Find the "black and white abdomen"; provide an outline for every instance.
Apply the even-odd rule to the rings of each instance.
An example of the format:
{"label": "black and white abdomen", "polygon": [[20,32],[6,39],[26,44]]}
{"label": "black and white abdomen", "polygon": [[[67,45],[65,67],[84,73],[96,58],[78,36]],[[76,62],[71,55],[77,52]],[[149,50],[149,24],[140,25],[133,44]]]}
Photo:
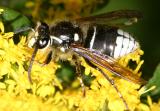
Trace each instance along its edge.
{"label": "black and white abdomen", "polygon": [[113,57],[117,58],[118,57],[123,56],[134,51],[138,48],[140,47],[138,42],[127,32],[124,31],[120,29],[117,30],[118,35],[116,39],[116,45],[114,49],[114,52]]}
{"label": "black and white abdomen", "polygon": [[117,58],[125,55],[136,50],[139,46],[138,42],[128,33],[123,31],[123,30],[112,27],[105,26],[99,25],[98,26],[94,26],[89,28],[88,31],[87,36],[86,38],[84,47],[87,48],[91,49],[96,50],[102,53],[110,56],[114,58]]}

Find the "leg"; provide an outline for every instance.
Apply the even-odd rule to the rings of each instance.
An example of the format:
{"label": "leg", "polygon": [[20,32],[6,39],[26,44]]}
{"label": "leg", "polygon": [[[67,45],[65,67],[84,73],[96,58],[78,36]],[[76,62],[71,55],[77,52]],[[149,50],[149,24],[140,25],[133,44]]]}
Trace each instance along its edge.
{"label": "leg", "polygon": [[76,62],[76,72],[78,75],[78,79],[80,82],[82,89],[83,97],[85,97],[86,91],[85,92],[85,87],[82,77],[83,76],[81,72],[81,68],[80,64]]}
{"label": "leg", "polygon": [[50,51],[42,64],[42,66],[44,66],[48,64],[49,64],[52,59],[52,51]]}
{"label": "leg", "polygon": [[[38,48],[36,46],[35,48],[31,58],[28,70],[28,78],[31,84],[32,84],[31,73],[33,63],[38,50]],[[47,57],[42,66],[47,64],[51,61],[52,57],[52,51],[50,51],[48,55],[47,56]]]}
{"label": "leg", "polygon": [[115,89],[119,96],[122,100],[125,106],[127,111],[129,111],[129,108],[127,103],[120,91],[118,89],[114,82],[114,80],[110,79],[107,74],[106,74],[99,68],[97,68],[101,73],[109,82]]}
{"label": "leg", "polygon": [[52,58],[52,51],[50,51],[47,56],[47,57],[44,62],[43,64],[45,65],[50,63],[50,62]]}
{"label": "leg", "polygon": [[80,82],[82,89],[83,96],[84,98],[86,94],[85,87],[84,83],[82,77],[83,79],[82,75],[83,76],[81,72],[81,66],[80,61],[78,61],[77,57],[73,56],[73,60],[75,60],[76,70],[76,74],[78,75],[78,79]]}

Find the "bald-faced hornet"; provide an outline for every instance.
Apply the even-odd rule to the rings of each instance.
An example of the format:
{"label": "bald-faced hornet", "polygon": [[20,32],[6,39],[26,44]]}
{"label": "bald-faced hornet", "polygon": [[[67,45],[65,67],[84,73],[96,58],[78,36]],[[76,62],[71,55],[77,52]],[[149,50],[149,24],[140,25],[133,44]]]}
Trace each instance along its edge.
{"label": "bald-faced hornet", "polygon": [[[86,59],[94,65],[112,85],[115,89],[124,103],[127,109],[129,109],[127,104],[121,93],[120,93],[113,80],[108,77],[108,75],[103,72],[101,68],[105,68],[112,72],[116,75],[122,78],[135,83],[140,84],[144,84],[145,82],[144,80],[138,77],[129,70],[123,67],[116,62],[116,59],[134,51],[139,47],[139,43],[128,33],[120,29],[119,30],[119,26],[123,26],[130,25],[140,18],[141,14],[139,12],[131,10],[118,10],[120,11],[115,11],[94,16],[86,17],[78,19],[74,21],[63,21],[59,22],[53,26],[49,27],[46,23],[39,23],[35,30],[35,35],[31,39],[29,43],[32,46],[34,46],[34,51],[30,63],[28,70],[28,75],[30,82],[32,82],[31,73],[32,65],[38,49],[42,49],[48,47],[51,49],[44,63],[47,64],[52,60],[57,60],[61,59],[66,60],[69,55],[75,60],[75,65],[77,68],[77,72],[81,77],[81,74],[78,67],[80,66],[79,57],[82,57]],[[127,20],[127,22],[119,23],[114,22],[120,19]],[[85,95],[83,80],[81,80],[81,85]]]}

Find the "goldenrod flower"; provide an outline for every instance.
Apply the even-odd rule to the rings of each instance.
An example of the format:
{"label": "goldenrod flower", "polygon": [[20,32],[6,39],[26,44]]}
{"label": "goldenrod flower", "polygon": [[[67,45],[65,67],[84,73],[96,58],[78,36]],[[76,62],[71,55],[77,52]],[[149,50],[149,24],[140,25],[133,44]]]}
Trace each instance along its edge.
{"label": "goldenrod flower", "polygon": [[[1,111],[45,111],[91,111],[102,110],[121,111],[125,111],[125,106],[122,100],[117,93],[110,83],[106,80],[100,72],[95,69],[91,67],[85,62],[82,57],[82,64],[85,68],[85,73],[86,75],[92,72],[92,75],[96,77],[92,82],[90,87],[86,87],[86,97],[83,97],[80,85],[78,84],[79,88],[73,88],[74,86],[73,84],[70,88],[64,89],[60,82],[56,77],[55,72],[59,66],[55,63],[53,61],[49,64],[45,66],[40,65],[42,57],[43,59],[41,52],[38,52],[32,70],[32,76],[33,84],[30,84],[28,78],[27,74],[27,70],[29,63],[33,50],[27,47],[26,42],[26,37],[22,36],[20,41],[16,46],[13,41],[14,32],[9,32],[5,33],[4,27],[2,22],[0,22],[0,31],[1,29],[0,36],[0,107]],[[111,72],[105,70],[109,77],[111,77],[115,82],[115,84],[124,97],[131,111],[137,110],[135,111],[153,111],[152,109],[159,108],[159,103],[155,103],[149,102],[149,106],[141,103],[140,99],[140,95],[137,89],[139,89],[140,85],[135,84],[117,77],[113,77]],[[129,63],[127,62],[132,59],[134,61],[138,64],[136,69],[133,72],[137,73],[143,62],[140,60],[140,56],[144,53],[139,49],[134,53],[130,54],[118,61],[124,66]],[[73,82],[77,85],[77,80]],[[1,8],[0,11],[1,14]]]}

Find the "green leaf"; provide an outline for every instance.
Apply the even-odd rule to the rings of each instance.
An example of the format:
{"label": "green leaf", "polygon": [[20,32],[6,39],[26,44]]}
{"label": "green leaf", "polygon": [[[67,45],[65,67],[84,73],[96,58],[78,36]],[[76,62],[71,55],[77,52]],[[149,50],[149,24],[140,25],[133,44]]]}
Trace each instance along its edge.
{"label": "green leaf", "polygon": [[154,97],[155,99],[159,97],[160,97],[160,64],[159,64],[156,69],[152,78],[151,78],[146,86],[147,88],[151,88],[152,86],[156,86],[156,88],[150,92],[149,92],[146,94],[145,95],[149,94],[149,95]]}
{"label": "green leaf", "polygon": [[74,80],[76,75],[75,74],[75,67],[70,65],[71,64],[67,61],[59,61],[59,63],[61,66],[61,68],[58,68],[56,71],[56,75],[57,77],[61,82],[64,88],[65,87],[70,86],[73,81]]}
{"label": "green leaf", "polygon": [[17,30],[22,28],[25,27],[30,27],[31,25],[31,23],[29,19],[23,15],[16,11],[9,8],[0,7],[0,8],[4,9],[4,11],[0,17],[3,22],[5,26],[5,30],[8,31],[17,31]]}
{"label": "green leaf", "polygon": [[3,20],[6,21],[10,21],[16,19],[20,14],[17,12],[11,9],[7,8],[3,8],[4,10],[4,12],[2,14]]}
{"label": "green leaf", "polygon": [[27,0],[0,0],[1,7],[2,6],[11,7],[12,8],[21,10],[21,9],[25,7],[25,2],[26,4]]}

